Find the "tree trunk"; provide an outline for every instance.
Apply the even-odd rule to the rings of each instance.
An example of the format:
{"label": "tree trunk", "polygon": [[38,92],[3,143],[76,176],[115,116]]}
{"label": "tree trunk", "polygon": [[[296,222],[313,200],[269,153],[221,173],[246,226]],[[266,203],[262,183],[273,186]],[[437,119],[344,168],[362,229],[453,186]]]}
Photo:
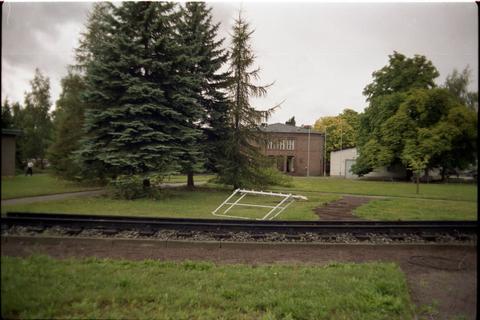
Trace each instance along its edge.
{"label": "tree trunk", "polygon": [[420,176],[418,172],[416,175],[416,194],[419,194],[419,176]]}
{"label": "tree trunk", "polygon": [[145,178],[143,181],[143,188],[145,189],[150,188],[151,184],[149,179]]}
{"label": "tree trunk", "polygon": [[413,181],[411,179],[413,176],[413,171],[408,169],[406,171],[406,180],[409,182]]}
{"label": "tree trunk", "polygon": [[425,175],[426,182],[428,185],[429,181],[429,170],[427,167],[425,170],[424,176]]}
{"label": "tree trunk", "polygon": [[187,188],[192,189],[194,188],[194,183],[193,172],[188,172],[187,175]]}
{"label": "tree trunk", "polygon": [[446,169],[445,167],[442,167],[441,172],[441,181],[443,182],[445,181]]}

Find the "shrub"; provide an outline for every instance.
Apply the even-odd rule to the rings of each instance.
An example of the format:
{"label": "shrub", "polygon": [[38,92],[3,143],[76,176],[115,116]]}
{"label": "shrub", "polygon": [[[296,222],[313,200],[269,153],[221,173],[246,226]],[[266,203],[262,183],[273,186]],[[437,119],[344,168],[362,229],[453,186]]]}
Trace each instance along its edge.
{"label": "shrub", "polygon": [[131,175],[120,175],[115,179],[111,179],[109,184],[112,188],[112,194],[114,198],[131,200],[135,199],[148,197],[153,198],[157,198],[161,197],[160,191],[158,187],[162,182],[165,176],[157,174],[147,175],[149,176]]}
{"label": "shrub", "polygon": [[[237,181],[239,188],[263,188],[274,185],[288,187],[292,186],[293,179],[289,176],[284,174],[279,171],[274,167],[268,165],[261,167],[257,167],[245,173],[239,174],[240,177]],[[217,178],[215,182],[226,185],[230,184],[232,179],[227,175],[222,175]]]}

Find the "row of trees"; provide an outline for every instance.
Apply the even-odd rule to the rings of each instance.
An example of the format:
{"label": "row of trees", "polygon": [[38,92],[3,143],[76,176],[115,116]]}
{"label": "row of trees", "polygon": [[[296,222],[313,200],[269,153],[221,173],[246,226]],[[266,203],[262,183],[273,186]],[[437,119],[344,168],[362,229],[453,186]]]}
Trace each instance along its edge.
{"label": "row of trees", "polygon": [[36,68],[34,78],[30,81],[31,91],[25,92],[24,103],[23,107],[19,102],[10,103],[7,97],[2,104],[2,129],[21,129],[22,133],[17,139],[16,157],[18,166],[23,167],[26,159],[38,159],[41,167],[43,168],[44,161],[47,157],[47,150],[52,141],[53,135],[53,123],[51,114],[48,112],[51,106],[50,95],[50,83],[48,77],[46,77]]}
{"label": "row of trees", "polygon": [[[118,6],[108,3],[95,3],[76,52],[76,64],[70,67],[68,75],[62,80],[62,91],[54,112],[53,131],[42,143],[53,141],[48,152],[50,161],[56,172],[70,178],[116,178],[122,176],[142,176],[147,186],[151,175],[164,175],[174,172],[187,173],[189,186],[194,186],[193,174],[207,170],[218,173],[221,182],[237,187],[255,184],[270,184],[276,175],[268,171],[268,162],[255,146],[263,140],[257,125],[274,110],[258,111],[250,103],[250,97],[266,95],[267,86],[256,86],[255,81],[259,79],[259,68],[253,68],[255,58],[250,43],[252,32],[248,24],[240,15],[233,28],[230,50],[224,48],[224,40],[217,37],[219,25],[212,21],[211,9],[201,2],[186,3],[182,5],[164,2],[125,2]],[[43,103],[42,97],[35,95],[35,103]],[[39,152],[22,156],[39,158]],[[16,126],[25,130],[24,124]],[[29,112],[26,107],[22,111]]]}
{"label": "row of trees", "polygon": [[445,83],[439,87],[434,83],[439,73],[432,63],[424,56],[419,55],[409,58],[395,51],[389,58],[389,64],[373,73],[373,82],[365,87],[363,94],[367,97],[368,106],[361,115],[347,108],[338,116],[320,118],[315,124],[315,129],[321,132],[327,132],[327,152],[357,146],[359,155],[351,171],[362,176],[377,167],[401,165],[406,168],[409,175],[415,174],[418,182],[419,175],[434,168],[440,168],[443,179],[446,172],[455,169],[464,169],[477,162],[477,152],[476,145],[477,131],[478,93],[467,91],[470,80],[470,71],[467,66],[461,73],[455,70],[446,78]]}

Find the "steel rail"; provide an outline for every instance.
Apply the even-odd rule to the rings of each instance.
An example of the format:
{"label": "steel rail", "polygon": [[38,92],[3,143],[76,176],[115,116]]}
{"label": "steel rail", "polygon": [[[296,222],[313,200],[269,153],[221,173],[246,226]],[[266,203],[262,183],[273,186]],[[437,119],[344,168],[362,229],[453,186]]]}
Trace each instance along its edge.
{"label": "steel rail", "polygon": [[427,232],[463,234],[469,234],[476,233],[477,221],[343,221],[274,221],[255,221],[235,220],[201,219],[159,218],[110,216],[46,214],[26,213],[10,213],[0,219],[3,228],[14,226],[34,226],[42,228],[57,226],[69,228],[92,229],[107,229],[121,231],[127,230],[150,231],[170,230],[185,231],[228,232],[236,232],[240,231],[260,233],[266,233],[273,232],[289,234],[312,233],[325,234],[342,233],[365,234],[371,233],[394,234],[412,233],[419,234]]}
{"label": "steel rail", "polygon": [[244,224],[273,225],[323,225],[327,224],[344,225],[384,225],[388,224],[401,225],[417,225],[421,226],[426,225],[464,226],[469,227],[478,225],[478,221],[470,220],[394,220],[390,221],[372,220],[317,220],[313,221],[293,220],[274,220],[270,221],[254,220],[225,219],[181,218],[161,217],[139,216],[102,215],[92,214],[75,214],[53,213],[12,212],[7,212],[5,217],[19,217],[69,219],[94,220],[120,220],[152,222],[159,222],[204,223],[236,224],[238,223]]}

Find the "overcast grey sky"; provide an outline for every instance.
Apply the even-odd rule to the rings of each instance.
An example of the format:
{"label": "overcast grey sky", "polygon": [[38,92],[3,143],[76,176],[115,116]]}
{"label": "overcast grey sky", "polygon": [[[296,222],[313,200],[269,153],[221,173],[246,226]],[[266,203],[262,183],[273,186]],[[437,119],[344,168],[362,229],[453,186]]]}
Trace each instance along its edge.
{"label": "overcast grey sky", "polygon": [[[256,64],[262,68],[261,77],[263,83],[275,82],[266,98],[255,99],[255,105],[263,109],[285,100],[280,109],[272,117],[269,122],[283,122],[292,116],[296,116],[297,124],[311,124],[321,116],[335,115],[348,107],[361,112],[366,105],[362,90],[372,80],[371,73],[387,64],[389,55],[395,50],[410,57],[416,54],[426,55],[441,73],[436,83],[443,83],[447,75],[455,68],[460,70],[469,64],[473,72],[471,89],[476,90],[478,82],[478,32],[477,9],[475,3],[364,3],[278,2],[212,2],[214,20],[221,23],[220,35],[229,44],[229,33],[239,8],[255,30],[252,45],[257,56]],[[2,34],[2,101],[7,95],[9,100],[23,102],[24,91],[29,90],[29,82],[36,66],[51,79],[52,103],[56,101],[60,92],[60,80],[67,72],[66,65],[73,63],[73,49],[78,43],[79,34],[83,29],[90,3],[58,3],[7,3],[3,5]]]}

